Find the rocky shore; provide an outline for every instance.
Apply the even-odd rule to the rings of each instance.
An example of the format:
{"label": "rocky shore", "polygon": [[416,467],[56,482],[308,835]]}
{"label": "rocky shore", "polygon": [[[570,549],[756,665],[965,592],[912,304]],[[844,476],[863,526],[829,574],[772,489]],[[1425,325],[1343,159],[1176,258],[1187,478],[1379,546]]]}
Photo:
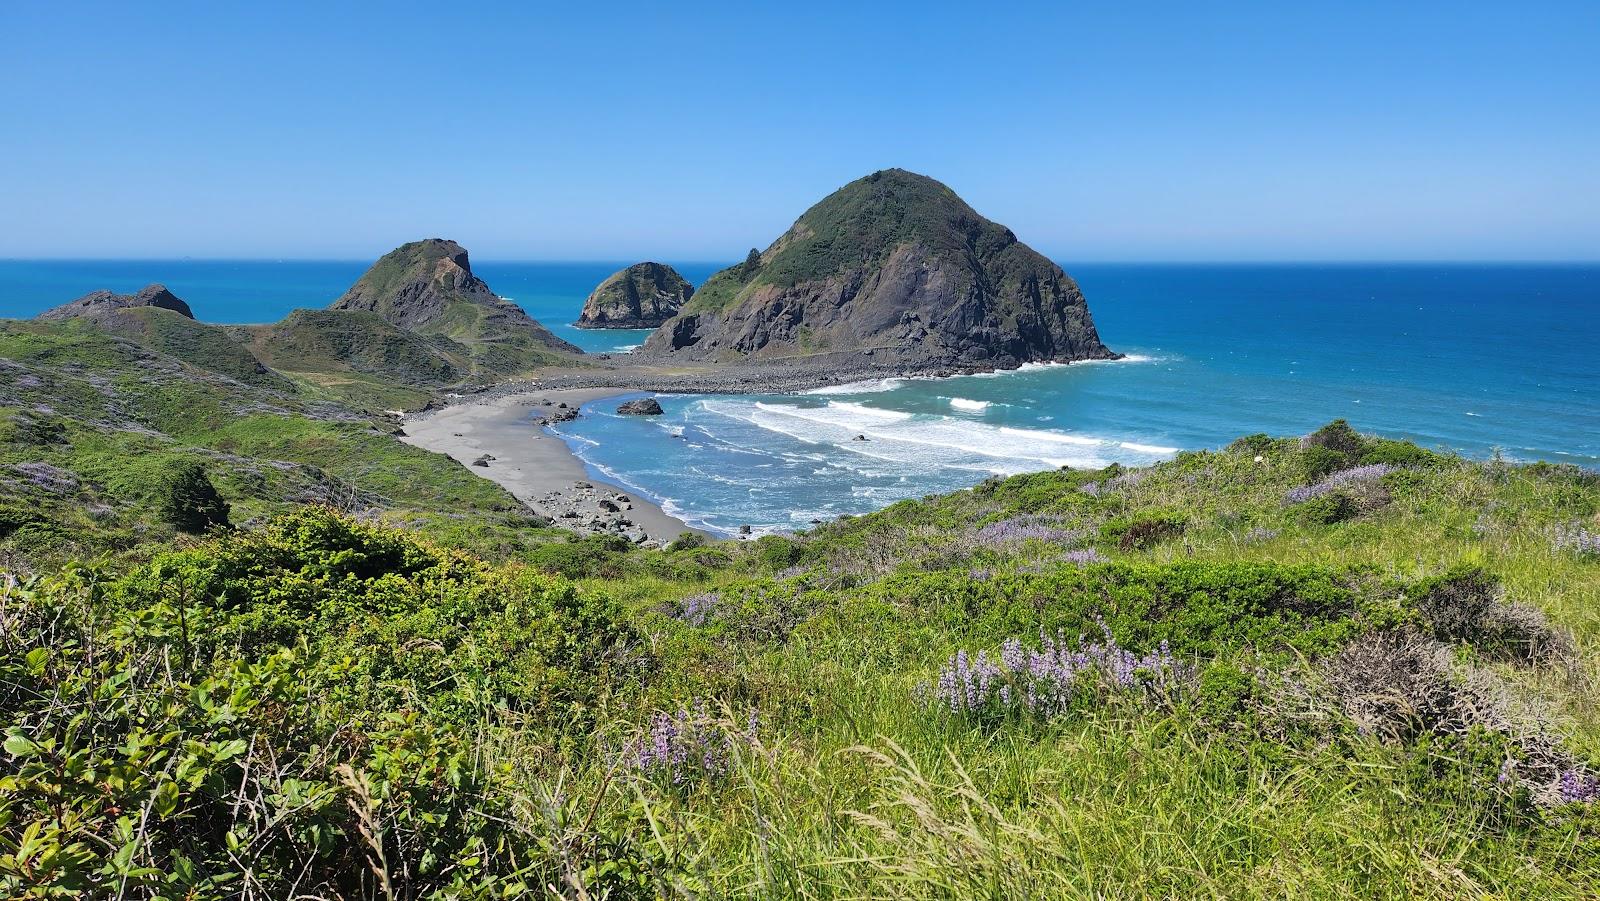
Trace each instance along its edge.
{"label": "rocky shore", "polygon": [[615,388],[553,388],[542,386],[509,394],[485,393],[405,419],[403,441],[447,455],[470,467],[473,473],[495,481],[553,526],[588,535],[612,535],[642,546],[663,546],[686,531],[696,531],[631,490],[594,478],[561,438],[544,427],[577,418],[584,403],[624,393]]}

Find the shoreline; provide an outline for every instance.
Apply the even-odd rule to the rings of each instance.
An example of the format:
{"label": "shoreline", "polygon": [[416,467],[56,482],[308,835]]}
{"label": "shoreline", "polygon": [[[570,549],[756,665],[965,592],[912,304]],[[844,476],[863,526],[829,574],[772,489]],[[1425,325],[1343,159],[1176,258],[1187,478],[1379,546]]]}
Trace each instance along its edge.
{"label": "shoreline", "polygon": [[517,391],[464,397],[441,408],[411,415],[403,421],[405,443],[448,456],[467,466],[473,474],[492,480],[555,526],[584,534],[614,534],[638,544],[655,543],[664,545],[685,532],[704,533],[671,516],[639,492],[590,474],[585,464],[562,439],[533,422],[538,413],[564,414],[590,402],[621,396],[636,390],[623,387],[575,387],[547,389],[524,385]]}

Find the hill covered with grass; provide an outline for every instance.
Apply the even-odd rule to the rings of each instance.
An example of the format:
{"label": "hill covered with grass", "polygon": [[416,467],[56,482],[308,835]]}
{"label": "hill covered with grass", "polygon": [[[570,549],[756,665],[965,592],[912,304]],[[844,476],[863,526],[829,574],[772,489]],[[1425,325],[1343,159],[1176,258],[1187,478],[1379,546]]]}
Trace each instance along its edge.
{"label": "hill covered with grass", "polygon": [[1568,467],[1473,462],[1362,436],[1339,422],[1300,440],[1256,436],[1144,470],[1053,471],[1004,479],[786,536],[645,550],[602,539],[548,540],[468,551],[460,535],[389,528],[312,505],[148,555],[44,572],[0,592],[0,887],[8,897],[77,890],[96,897],[1037,898],[1590,898],[1600,873],[1600,653],[1600,476]]}
{"label": "hill covered with grass", "polygon": [[[488,542],[525,542],[528,528],[538,525],[515,498],[444,457],[409,446],[398,439],[398,427],[387,418],[310,397],[280,376],[254,384],[181,358],[81,322],[10,322],[0,322],[0,567],[18,576],[105,554],[146,555],[172,541],[179,524],[163,507],[196,467],[231,508],[231,523],[247,526],[306,503],[325,504],[368,517],[483,535]],[[144,310],[165,320],[178,315],[165,310]]]}

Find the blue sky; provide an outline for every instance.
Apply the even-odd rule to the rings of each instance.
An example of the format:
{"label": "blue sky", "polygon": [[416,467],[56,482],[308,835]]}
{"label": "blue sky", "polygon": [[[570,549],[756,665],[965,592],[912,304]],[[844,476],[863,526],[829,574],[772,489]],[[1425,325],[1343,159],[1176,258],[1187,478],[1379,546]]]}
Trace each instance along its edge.
{"label": "blue sky", "polygon": [[0,257],[371,257],[407,239],[452,236],[483,259],[733,259],[770,240],[829,190],[875,169],[897,165],[937,177],[1034,246],[1061,260],[1600,259],[1600,3],[1027,3],[589,4],[85,3],[13,0],[0,6],[6,110],[0,125]]}

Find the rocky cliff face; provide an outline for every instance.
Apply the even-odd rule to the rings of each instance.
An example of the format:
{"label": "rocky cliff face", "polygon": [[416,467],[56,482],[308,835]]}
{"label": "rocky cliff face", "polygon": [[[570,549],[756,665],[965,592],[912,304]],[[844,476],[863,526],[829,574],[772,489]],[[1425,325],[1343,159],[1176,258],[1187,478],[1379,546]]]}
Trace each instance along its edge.
{"label": "rocky cliff face", "polygon": [[1101,343],[1081,291],[1058,266],[1019,241],[1011,231],[982,217],[944,185],[930,178],[895,168],[851,182],[810,209],[770,246],[710,278],[676,317],[661,326],[637,353],[656,359],[710,362],[777,362],[848,368],[863,359],[909,371],[1009,368],[1033,361],[1070,361],[1116,357]]}
{"label": "rocky cliff face", "polygon": [[608,277],[589,296],[575,325],[581,328],[655,328],[675,316],[693,294],[694,288],[671,266],[653,262],[643,262],[628,267]]}
{"label": "rocky cliff face", "polygon": [[421,335],[442,337],[461,344],[472,356],[481,375],[504,375],[553,362],[557,355],[580,355],[582,350],[559,338],[517,306],[495,295],[486,283],[472,273],[467,251],[454,241],[431,239],[405,244],[381,258],[348,291],[331,305],[330,309],[374,312],[396,326]]}
{"label": "rocky cliff face", "polygon": [[179,314],[191,320],[195,318],[188,304],[174,295],[162,284],[152,284],[132,295],[116,294],[108,290],[99,290],[41,313],[36,318],[43,320],[58,320],[79,317],[94,317],[98,314],[121,310],[150,307],[168,310]]}

